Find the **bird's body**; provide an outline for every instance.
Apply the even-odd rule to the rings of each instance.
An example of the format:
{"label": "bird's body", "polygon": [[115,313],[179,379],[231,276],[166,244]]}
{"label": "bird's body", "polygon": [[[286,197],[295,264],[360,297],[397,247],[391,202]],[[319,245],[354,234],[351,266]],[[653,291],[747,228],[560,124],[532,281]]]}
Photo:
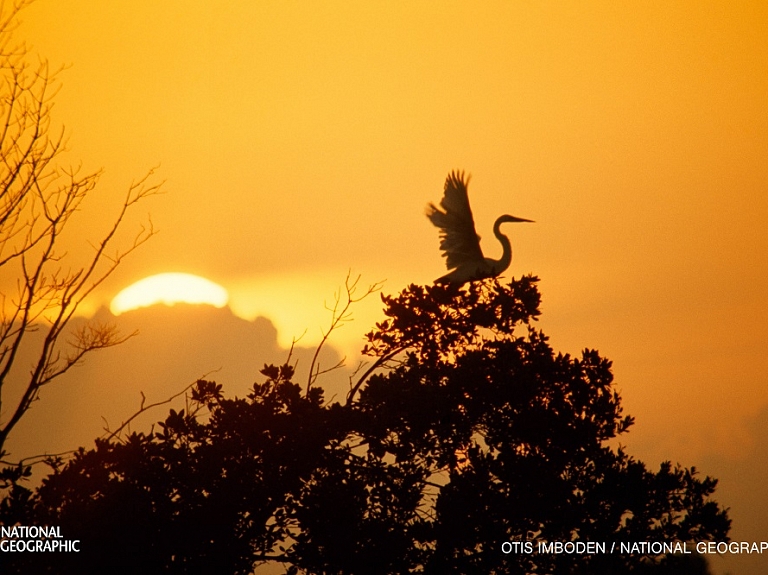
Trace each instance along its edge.
{"label": "bird's body", "polygon": [[500,232],[500,225],[507,222],[532,222],[529,220],[505,214],[497,218],[493,228],[494,234],[501,244],[503,252],[499,260],[484,257],[479,242],[481,238],[477,235],[468,197],[467,185],[470,179],[461,172],[451,172],[446,179],[443,198],[439,208],[430,202],[427,208],[427,216],[432,223],[440,229],[440,247],[446,259],[447,268],[452,271],[435,281],[438,283],[462,284],[471,281],[497,276],[509,267],[512,257],[510,240]]}

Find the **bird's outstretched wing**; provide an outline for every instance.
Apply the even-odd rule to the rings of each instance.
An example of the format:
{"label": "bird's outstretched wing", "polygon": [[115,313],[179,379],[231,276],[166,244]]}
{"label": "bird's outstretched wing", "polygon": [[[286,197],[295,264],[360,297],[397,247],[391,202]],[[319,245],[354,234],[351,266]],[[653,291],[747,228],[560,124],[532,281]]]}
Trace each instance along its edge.
{"label": "bird's outstretched wing", "polygon": [[427,207],[427,216],[432,223],[440,229],[440,247],[446,258],[446,264],[448,269],[456,268],[466,264],[482,262],[484,258],[479,244],[480,238],[476,232],[468,197],[467,187],[470,177],[465,177],[463,172],[451,172],[445,181],[444,196],[440,203],[440,209],[431,203]]}

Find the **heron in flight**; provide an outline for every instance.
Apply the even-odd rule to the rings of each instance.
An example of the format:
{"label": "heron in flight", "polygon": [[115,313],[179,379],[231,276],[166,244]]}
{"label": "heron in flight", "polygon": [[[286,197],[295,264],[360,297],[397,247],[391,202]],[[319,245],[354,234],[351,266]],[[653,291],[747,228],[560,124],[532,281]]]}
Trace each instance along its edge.
{"label": "heron in flight", "polygon": [[428,204],[426,214],[432,224],[440,229],[440,247],[446,260],[447,268],[452,271],[434,282],[440,284],[462,284],[471,281],[498,276],[509,267],[512,257],[511,245],[508,237],[500,232],[501,224],[508,222],[533,222],[530,220],[509,215],[502,215],[495,221],[493,229],[494,234],[501,244],[503,252],[499,260],[484,257],[480,245],[480,238],[477,234],[468,198],[468,190],[469,176],[465,177],[463,172],[452,171],[447,177],[444,189],[444,195],[439,208],[432,203]]}

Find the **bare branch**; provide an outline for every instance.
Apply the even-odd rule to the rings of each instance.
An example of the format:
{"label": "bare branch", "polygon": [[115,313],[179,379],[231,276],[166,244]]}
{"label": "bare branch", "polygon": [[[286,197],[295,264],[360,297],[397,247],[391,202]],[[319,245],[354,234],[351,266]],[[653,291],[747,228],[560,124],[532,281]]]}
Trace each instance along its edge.
{"label": "bare branch", "polygon": [[[117,437],[119,438],[120,433],[135,419],[142,414],[149,410],[159,406],[171,403],[175,399],[185,394],[197,383],[198,379],[188,385],[182,390],[163,400],[146,405],[146,397],[142,391],[140,408],[132,415],[121,424],[118,428],[113,431],[109,430],[108,425],[104,427],[105,435],[104,437],[108,442]],[[205,377],[199,379],[204,379]]]}
{"label": "bare branch", "polygon": [[54,454],[43,454],[27,457],[17,461],[0,460],[0,464],[5,465],[26,467],[48,462],[53,459],[57,459],[71,456],[77,450],[70,450]]}
{"label": "bare branch", "polygon": [[[30,3],[26,0],[0,5],[0,270],[4,278],[17,277],[15,293],[0,295],[0,414],[9,413],[8,420],[0,420],[0,454],[8,435],[38,397],[41,389],[80,363],[89,352],[120,344],[133,334],[122,336],[111,326],[85,326],[67,338],[68,324],[85,300],[116,268],[125,258],[155,234],[151,219],[136,232],[128,246],[117,246],[118,231],[125,226],[128,213],[146,198],[159,193],[162,182],[155,184],[154,169],[130,185],[106,232],[91,244],[93,251],[83,262],[76,262],[62,249],[64,233],[76,232],[72,219],[99,182],[101,171],[81,174],[79,168],[62,167],[57,163],[66,146],[65,129],[54,127],[51,113],[54,99],[60,87],[57,77],[62,69],[51,69],[46,60],[30,61],[27,47],[12,40],[19,10]],[[20,397],[10,409],[2,409],[9,376],[14,365],[18,362],[22,348],[28,349],[32,332],[43,332],[42,342],[36,343],[35,360]]]}
{"label": "bare branch", "polygon": [[344,366],[345,358],[331,368],[321,370],[317,358],[332,332],[352,320],[350,309],[352,305],[361,301],[370,295],[380,290],[383,285],[382,281],[371,284],[362,295],[354,296],[361,276],[359,275],[352,281],[351,276],[351,269],[345,278],[344,291],[340,288],[334,295],[334,303],[332,307],[325,306],[332,314],[329,330],[323,332],[323,336],[315,351],[311,362],[308,376],[306,392],[307,394],[319,376]]}

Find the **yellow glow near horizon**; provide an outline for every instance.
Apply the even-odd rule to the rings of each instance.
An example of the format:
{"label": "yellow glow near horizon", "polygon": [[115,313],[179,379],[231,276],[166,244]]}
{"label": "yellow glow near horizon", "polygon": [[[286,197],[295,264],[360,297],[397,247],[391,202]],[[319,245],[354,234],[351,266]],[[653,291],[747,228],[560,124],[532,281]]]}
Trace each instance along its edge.
{"label": "yellow glow near horizon", "polygon": [[184,273],[162,273],[145,278],[120,291],[110,304],[110,310],[115,315],[138,308],[146,307],[159,303],[170,305],[177,303],[200,304],[207,304],[216,307],[223,307],[227,304],[229,297],[227,290],[215,283],[202,277]]}
{"label": "yellow glow near horizon", "polygon": [[[228,285],[230,296],[229,307],[236,316],[250,321],[258,317],[267,317],[277,329],[278,345],[287,349],[297,340],[301,346],[315,346],[321,341],[332,320],[332,309],[336,293],[343,289],[343,270],[334,270],[329,273],[306,270],[281,276],[268,275],[235,281]],[[381,301],[377,293],[354,304],[348,311],[350,321],[338,326],[330,336],[329,345],[348,357],[357,357],[363,345],[365,335],[381,318]],[[362,278],[356,295],[364,291],[372,281]]]}

